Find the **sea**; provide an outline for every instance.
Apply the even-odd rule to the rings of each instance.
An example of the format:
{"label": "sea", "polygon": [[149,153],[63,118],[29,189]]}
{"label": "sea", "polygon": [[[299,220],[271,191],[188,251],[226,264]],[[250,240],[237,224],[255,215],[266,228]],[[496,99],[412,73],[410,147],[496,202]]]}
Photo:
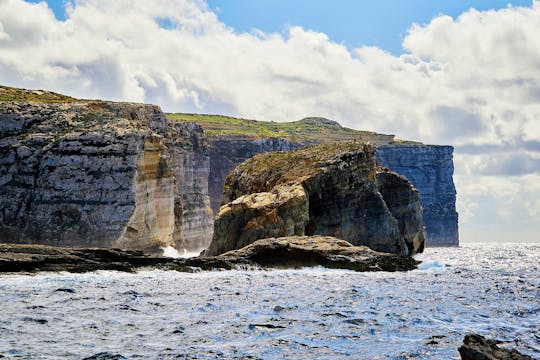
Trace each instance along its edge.
{"label": "sea", "polygon": [[423,262],[417,271],[358,273],[353,271],[324,269],[319,267],[294,270],[242,270],[187,273],[147,269],[134,274],[108,271],[79,274],[64,273],[14,274],[0,275],[0,359],[80,359],[101,353],[102,358],[153,359],[459,359],[458,349],[467,333],[476,333],[502,341],[500,345],[540,359],[540,244],[469,244],[453,248],[429,248],[416,257]]}

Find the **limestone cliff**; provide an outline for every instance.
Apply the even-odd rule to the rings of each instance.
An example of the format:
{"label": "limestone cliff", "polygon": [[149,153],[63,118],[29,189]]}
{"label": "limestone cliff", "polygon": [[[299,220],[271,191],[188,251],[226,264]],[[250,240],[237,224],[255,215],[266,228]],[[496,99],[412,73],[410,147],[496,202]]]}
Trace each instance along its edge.
{"label": "limestone cliff", "polygon": [[215,220],[213,240],[207,251],[207,255],[216,255],[231,250],[240,248],[262,238],[301,235],[327,235],[346,240],[355,245],[365,245],[374,250],[404,255],[413,254],[423,250],[425,236],[418,193],[405,178],[376,165],[374,158],[374,148],[361,141],[327,143],[288,152],[278,152],[259,154],[235,168],[227,177],[223,192],[222,206]]}
{"label": "limestone cliff", "polygon": [[310,118],[288,123],[280,123],[249,120],[218,116],[187,114],[167,114],[173,121],[196,122],[203,127],[209,139],[210,153],[210,166],[209,193],[214,214],[218,213],[221,201],[221,195],[226,176],[238,165],[256,154],[272,151],[288,151],[323,142],[350,140],[356,139],[369,142],[377,146],[376,158],[381,164],[406,177],[419,190],[423,209],[423,215],[427,233],[427,245],[458,245],[458,215],[455,208],[456,193],[453,181],[453,148],[449,146],[426,145],[395,140],[394,136],[344,128],[336,122],[322,118]]}
{"label": "limestone cliff", "polygon": [[454,169],[453,162],[453,146],[444,146],[404,144],[381,145],[377,150],[376,157],[381,164],[406,177],[420,192],[420,198],[423,208],[423,217],[427,232],[427,246],[434,245],[457,246],[459,242],[458,227],[458,215],[455,209],[456,192],[452,178]]}
{"label": "limestone cliff", "polygon": [[207,189],[209,166],[208,152],[202,129],[196,124],[170,123],[157,106],[139,104],[78,100],[52,93],[0,87],[0,242],[37,243],[41,244],[156,249],[160,246],[173,246],[177,248],[200,248],[211,234],[212,218]]}

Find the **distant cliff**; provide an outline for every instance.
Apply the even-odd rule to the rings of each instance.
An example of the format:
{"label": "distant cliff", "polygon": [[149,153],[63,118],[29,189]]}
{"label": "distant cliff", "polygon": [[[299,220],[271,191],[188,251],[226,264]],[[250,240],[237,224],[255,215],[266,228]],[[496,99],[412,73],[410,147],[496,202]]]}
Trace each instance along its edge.
{"label": "distant cliff", "polygon": [[156,250],[161,246],[173,246],[179,249],[201,247],[207,243],[212,231],[212,218],[207,189],[209,166],[208,148],[201,127],[191,123],[170,123],[158,107],[151,105],[78,100],[54,93],[0,87],[0,242],[36,243],[55,245],[118,247]]}
{"label": "distant cliff", "polygon": [[455,209],[456,193],[453,181],[453,148],[449,146],[421,145],[403,145],[393,144],[386,146],[380,146],[377,151],[376,158],[381,164],[406,177],[420,192],[420,198],[424,209],[423,216],[428,235],[427,245],[459,245],[458,226],[458,215]]}
{"label": "distant cliff", "polygon": [[322,118],[308,118],[298,121],[286,123],[280,123],[249,120],[220,116],[192,114],[167,114],[171,120],[182,122],[195,122],[203,127],[208,138],[210,147],[210,166],[209,193],[213,210],[216,215],[220,207],[223,186],[227,174],[242,162],[259,153],[271,151],[288,151],[323,142],[359,139],[377,145],[376,159],[383,165],[406,177],[420,192],[421,202],[424,209],[423,215],[427,233],[427,245],[459,245],[458,226],[458,215],[455,208],[456,193],[453,180],[453,148],[449,146],[427,145],[419,143],[396,140],[393,135],[387,135],[355,130],[342,127],[337,122]]}

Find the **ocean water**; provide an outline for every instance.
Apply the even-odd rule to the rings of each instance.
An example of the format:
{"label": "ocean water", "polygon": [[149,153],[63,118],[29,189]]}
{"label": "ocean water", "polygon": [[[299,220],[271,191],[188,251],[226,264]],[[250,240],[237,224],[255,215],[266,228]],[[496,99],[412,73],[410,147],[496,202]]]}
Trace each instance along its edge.
{"label": "ocean water", "polygon": [[540,359],[540,245],[501,245],[468,245],[457,248],[429,248],[418,258],[424,262],[417,271],[401,273],[365,273],[317,268],[296,270],[199,272],[190,274],[167,271],[147,270],[134,274],[104,271],[82,274],[55,273],[0,275],[0,354],[9,359],[78,359],[102,352],[120,354],[130,359],[374,359],[459,359],[457,349],[466,333],[473,332],[506,341],[501,345],[514,348]]}

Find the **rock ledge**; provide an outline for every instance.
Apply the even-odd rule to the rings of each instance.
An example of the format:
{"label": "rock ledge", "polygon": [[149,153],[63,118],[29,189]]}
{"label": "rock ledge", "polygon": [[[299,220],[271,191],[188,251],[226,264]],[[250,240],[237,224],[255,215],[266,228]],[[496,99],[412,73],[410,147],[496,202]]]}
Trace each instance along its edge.
{"label": "rock ledge", "polygon": [[308,266],[322,266],[339,269],[349,269],[357,271],[404,271],[416,269],[418,262],[411,257],[379,253],[364,247],[352,245],[345,241],[325,236],[262,239],[241,249],[228,252],[220,256],[179,259],[146,254],[138,250],[129,250],[94,248],[66,248],[38,245],[0,244],[0,273],[52,271],[85,272],[100,270],[112,270],[130,272],[146,267],[189,272],[204,270],[228,270],[238,268],[298,268]]}

